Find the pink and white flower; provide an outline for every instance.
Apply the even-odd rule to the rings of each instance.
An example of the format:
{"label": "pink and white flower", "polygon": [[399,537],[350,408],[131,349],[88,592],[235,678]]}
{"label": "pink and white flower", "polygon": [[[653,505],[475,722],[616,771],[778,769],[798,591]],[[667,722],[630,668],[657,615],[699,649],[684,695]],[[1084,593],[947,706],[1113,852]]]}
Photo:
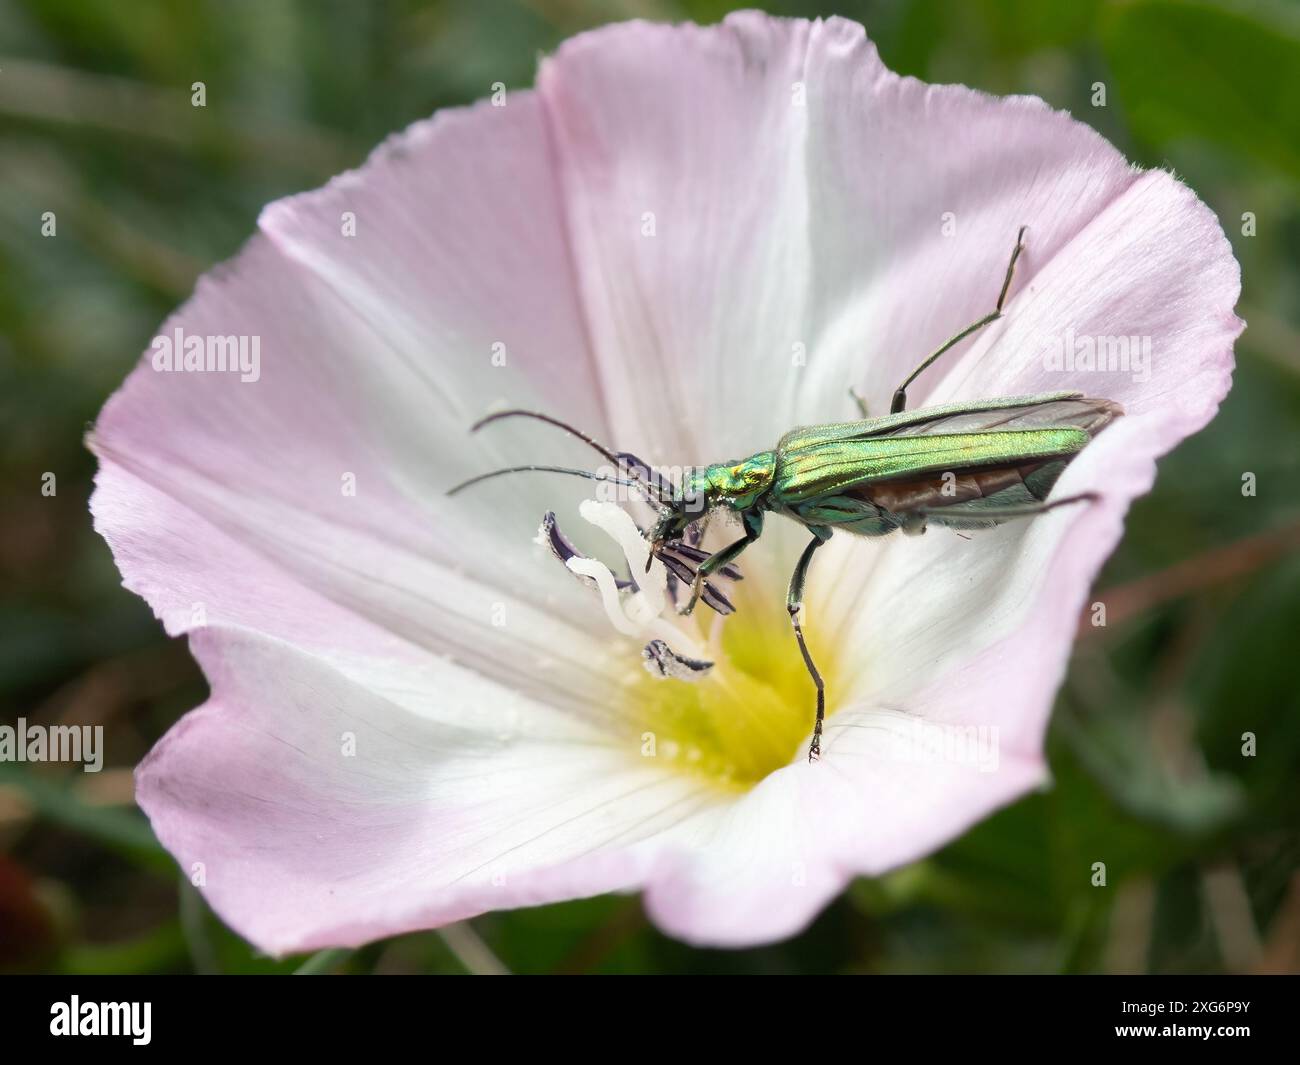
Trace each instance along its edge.
{"label": "pink and white flower", "polygon": [[[92,510],[126,580],[175,635],[187,633],[213,692],[162,739],[137,772],[138,801],[185,870],[201,862],[207,900],[241,935],[274,954],[356,943],[498,909],[638,889],[658,926],[693,943],[748,945],[797,933],[850,879],[914,860],[1047,779],[1042,735],[1091,581],[1120,536],[1127,503],[1150,488],[1157,458],[1210,420],[1229,386],[1240,272],[1214,215],[1167,172],[1135,170],[1097,133],[1032,97],[998,98],[892,75],[856,23],[787,21],[745,12],[711,28],[625,23],[573,38],[541,66],[536,89],[434,116],[386,142],[361,169],[265,209],[256,235],[233,261],[210,273],[161,333],[259,338],[260,374],[156,372],[148,355],[104,409],[90,440],[101,464]],[[744,558],[733,617],[655,615],[618,632],[593,593],[533,544],[540,516],[553,510],[589,554],[609,556],[610,541],[577,518],[584,483],[542,475],[502,479],[448,500],[447,486],[492,467],[532,461],[590,464],[590,454],[550,427],[513,421],[467,436],[474,419],[503,404],[545,410],[658,464],[679,465],[735,458],[771,446],[786,428],[851,417],[850,385],[882,413],[896,384],[928,350],[991,309],[1017,227],[1030,226],[1006,315],[918,379],[911,405],[1074,388],[1121,402],[1127,412],[1068,468],[1055,492],[1099,491],[1104,499],[968,538],[948,532],[873,542],[837,535],[812,567],[808,635],[831,683],[824,758],[806,763],[813,699],[783,608],[785,584],[804,534],[777,518]],[[1151,337],[1150,374],[1048,365],[1043,338],[1073,335]],[[697,683],[651,677],[639,656],[646,625],[665,626],[718,663]],[[900,757],[918,725],[996,737],[996,760]]]}

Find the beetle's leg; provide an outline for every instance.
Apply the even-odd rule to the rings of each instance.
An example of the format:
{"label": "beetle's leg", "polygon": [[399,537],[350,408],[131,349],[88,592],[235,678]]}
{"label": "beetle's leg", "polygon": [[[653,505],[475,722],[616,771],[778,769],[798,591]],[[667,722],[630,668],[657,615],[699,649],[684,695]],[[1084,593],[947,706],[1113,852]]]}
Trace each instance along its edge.
{"label": "beetle's leg", "polygon": [[743,519],[746,531],[743,537],[708,557],[697,569],[692,584],[692,594],[682,614],[689,615],[693,610],[701,594],[704,582],[713,574],[728,565],[762,534],[763,516],[758,510],[744,513]]}
{"label": "beetle's leg", "polygon": [[806,667],[816,686],[816,716],[813,735],[809,750],[809,762],[816,761],[820,756],[820,748],[825,712],[825,691],[824,681],[814,663],[806,644],[800,619],[802,609],[805,580],[811,559],[816,550],[831,537],[832,529],[814,526],[812,539],[800,557],[792,576],[787,599],[787,607],[801,654]]}
{"label": "beetle's leg", "polygon": [[890,410],[891,414],[902,412],[906,406],[906,390],[913,381],[942,355],[968,336],[1001,317],[1005,301],[1012,279],[1016,263],[1024,247],[1023,237],[1027,227],[1023,225],[1019,231],[1016,244],[1010,259],[995,310],[953,336],[925,359],[904,381],[894,393]]}
{"label": "beetle's leg", "polygon": [[848,394],[853,400],[859,411],[863,419],[866,420],[870,418],[867,402],[853,387],[849,387]]}
{"label": "beetle's leg", "polygon": [[1100,497],[1097,493],[1084,492],[1074,495],[1040,503],[985,508],[973,507],[964,512],[957,514],[952,507],[940,508],[919,508],[915,513],[938,519],[946,517],[978,521],[986,519],[996,521],[1038,516],[1059,507],[1080,502],[1096,502]]}

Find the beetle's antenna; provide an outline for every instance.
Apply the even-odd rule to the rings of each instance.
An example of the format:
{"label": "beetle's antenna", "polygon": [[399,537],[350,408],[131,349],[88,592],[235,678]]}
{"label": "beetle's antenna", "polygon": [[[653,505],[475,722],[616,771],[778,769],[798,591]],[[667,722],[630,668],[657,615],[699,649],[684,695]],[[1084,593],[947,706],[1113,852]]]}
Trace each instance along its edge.
{"label": "beetle's antenna", "polygon": [[510,417],[526,417],[541,421],[566,431],[591,447],[613,464],[618,465],[620,460],[617,454],[585,433],[569,424],[544,413],[521,409],[510,409],[485,416],[471,426],[470,432],[474,432],[495,421]]}
{"label": "beetle's antenna", "polygon": [[[664,478],[655,472],[641,459],[627,453],[617,453],[577,428],[555,417],[539,412],[523,409],[510,409],[485,416],[471,426],[470,431],[472,433],[495,421],[510,417],[523,417],[535,419],[566,431],[592,448],[616,467],[627,468],[634,479],[646,486],[647,492],[660,502],[664,501]],[[671,495],[672,484],[667,482]]]}
{"label": "beetle's antenna", "polygon": [[607,476],[585,470],[545,465],[523,465],[495,470],[473,477],[454,486],[447,491],[448,496],[453,495],[477,483],[505,474],[531,471],[557,473],[581,477],[591,480],[612,483],[627,487],[644,490],[649,488],[646,482]]}

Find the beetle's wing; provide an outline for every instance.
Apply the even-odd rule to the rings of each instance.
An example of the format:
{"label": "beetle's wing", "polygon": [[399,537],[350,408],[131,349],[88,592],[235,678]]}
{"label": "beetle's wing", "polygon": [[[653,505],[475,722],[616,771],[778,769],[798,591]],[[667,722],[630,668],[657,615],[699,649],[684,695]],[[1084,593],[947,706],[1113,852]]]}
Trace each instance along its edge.
{"label": "beetle's wing", "polygon": [[776,503],[788,507],[819,497],[835,495],[858,485],[944,473],[1028,465],[1073,456],[1092,439],[1087,430],[1071,426],[1047,428],[1026,428],[929,435],[906,435],[834,440],[804,447],[793,454],[779,456],[773,490]]}
{"label": "beetle's wing", "polygon": [[[871,419],[799,428],[790,431],[782,437],[778,447],[788,454],[829,441],[895,434],[904,430],[926,431],[923,427],[957,416],[968,416],[974,419],[971,428],[995,428],[1003,418],[1035,417],[1037,409],[1077,401],[1087,404],[1105,404],[1110,401],[1086,399],[1080,392],[1062,391],[968,403],[957,403],[921,408]],[[1037,425],[1055,424],[1050,421],[1037,421]]]}
{"label": "beetle's wing", "polygon": [[1014,406],[970,410],[958,407],[938,408],[916,412],[930,414],[926,419],[903,425],[887,427],[872,433],[872,438],[888,437],[991,432],[1047,428],[1077,428],[1094,436],[1124,412],[1122,407],[1114,401],[1067,393],[1025,398]]}

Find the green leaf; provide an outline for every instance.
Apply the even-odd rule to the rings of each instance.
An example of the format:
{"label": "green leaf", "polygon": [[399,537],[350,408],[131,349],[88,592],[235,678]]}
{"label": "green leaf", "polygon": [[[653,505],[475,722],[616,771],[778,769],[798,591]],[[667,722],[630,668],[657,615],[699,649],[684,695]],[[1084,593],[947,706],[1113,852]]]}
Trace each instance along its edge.
{"label": "green leaf", "polygon": [[1123,109],[1136,133],[1160,147],[1182,138],[1201,138],[1300,177],[1300,34],[1294,26],[1266,19],[1267,6],[1254,5],[1249,12],[1238,12],[1174,0],[1148,0],[1115,6],[1102,23],[1103,46],[1116,82],[1112,103]]}
{"label": "green leaf", "polygon": [[294,975],[317,975],[329,973],[351,956],[354,952],[349,949],[336,948],[323,950],[309,957],[294,971]]}
{"label": "green leaf", "polygon": [[93,943],[81,944],[68,949],[62,957],[59,968],[63,973],[83,975],[116,975],[178,971],[185,971],[186,946],[179,922],[169,921],[145,934],[129,940],[105,944]]}

